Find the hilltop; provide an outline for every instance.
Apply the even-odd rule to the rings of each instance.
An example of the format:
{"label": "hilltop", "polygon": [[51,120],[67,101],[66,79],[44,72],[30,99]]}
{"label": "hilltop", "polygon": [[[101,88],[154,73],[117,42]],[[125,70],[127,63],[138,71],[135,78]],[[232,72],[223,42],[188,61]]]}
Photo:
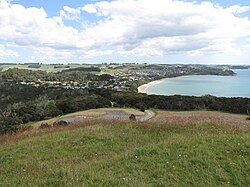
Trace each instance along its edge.
{"label": "hilltop", "polygon": [[82,122],[63,127],[43,129],[34,129],[22,132],[12,136],[2,136],[0,147],[0,186],[13,186],[17,184],[28,186],[247,186],[249,182],[249,171],[250,149],[249,122],[244,115],[232,115],[227,113],[202,111],[196,112],[173,112],[157,111],[157,116],[145,122],[139,122],[112,120],[99,120]]}

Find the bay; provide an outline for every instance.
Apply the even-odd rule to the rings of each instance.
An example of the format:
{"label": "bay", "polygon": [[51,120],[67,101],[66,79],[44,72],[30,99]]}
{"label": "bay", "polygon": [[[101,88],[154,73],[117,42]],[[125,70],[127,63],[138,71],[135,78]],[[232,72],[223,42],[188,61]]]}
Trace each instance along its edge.
{"label": "bay", "polygon": [[224,76],[202,75],[196,75],[179,77],[167,79],[163,79],[160,83],[153,85],[146,89],[146,93],[150,95],[150,94],[163,95],[179,95],[196,96],[211,95],[221,97],[246,97],[250,98],[250,69],[238,69],[233,71],[237,74],[233,76]]}

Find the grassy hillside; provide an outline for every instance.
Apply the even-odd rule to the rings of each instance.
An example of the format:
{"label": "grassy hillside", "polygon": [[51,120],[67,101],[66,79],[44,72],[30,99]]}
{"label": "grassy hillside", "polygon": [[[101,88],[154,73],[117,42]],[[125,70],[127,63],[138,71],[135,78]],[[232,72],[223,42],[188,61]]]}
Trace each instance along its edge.
{"label": "grassy hillside", "polygon": [[102,186],[216,186],[248,186],[250,183],[250,139],[249,130],[245,129],[241,130],[224,125],[214,125],[208,121],[200,122],[193,121],[183,124],[171,124],[167,122],[167,113],[161,112],[156,118],[148,122],[140,123],[132,122],[110,121],[85,122],[84,124],[76,124],[65,128],[45,129],[41,130],[37,129],[21,133],[15,136],[8,136],[0,138],[0,186]]}

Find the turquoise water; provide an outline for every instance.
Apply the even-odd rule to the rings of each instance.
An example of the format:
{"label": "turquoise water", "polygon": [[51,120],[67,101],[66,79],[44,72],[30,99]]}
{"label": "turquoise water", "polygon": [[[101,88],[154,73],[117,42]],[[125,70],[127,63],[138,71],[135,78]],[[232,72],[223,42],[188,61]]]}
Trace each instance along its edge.
{"label": "turquoise water", "polygon": [[250,69],[243,70],[234,70],[237,74],[234,76],[221,76],[203,75],[180,77],[169,79],[164,80],[160,83],[149,87],[146,91],[147,94],[168,95],[180,95],[197,96],[201,96],[209,94],[214,96],[225,97],[250,97]]}

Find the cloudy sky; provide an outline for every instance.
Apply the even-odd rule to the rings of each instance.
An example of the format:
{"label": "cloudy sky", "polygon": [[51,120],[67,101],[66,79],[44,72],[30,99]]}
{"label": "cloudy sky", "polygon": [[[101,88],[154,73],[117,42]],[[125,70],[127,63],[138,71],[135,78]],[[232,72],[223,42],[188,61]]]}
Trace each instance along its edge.
{"label": "cloudy sky", "polygon": [[250,0],[215,0],[211,1],[167,0],[112,0],[108,1],[90,0],[0,0],[0,62],[43,62],[48,63],[53,62],[91,62],[127,62],[170,63],[229,64],[250,64]]}

